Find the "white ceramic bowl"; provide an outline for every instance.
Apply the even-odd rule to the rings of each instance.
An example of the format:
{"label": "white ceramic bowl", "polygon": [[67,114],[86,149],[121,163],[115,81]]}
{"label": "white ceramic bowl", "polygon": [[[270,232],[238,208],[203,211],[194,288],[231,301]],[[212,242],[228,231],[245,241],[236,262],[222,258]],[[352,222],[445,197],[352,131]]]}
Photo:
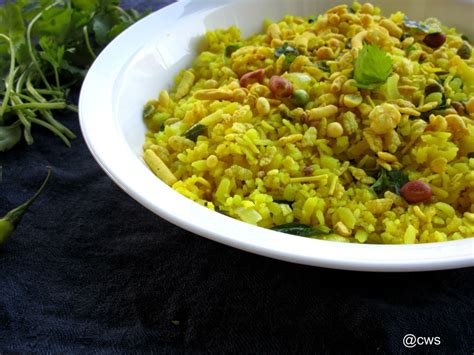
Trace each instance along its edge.
{"label": "white ceramic bowl", "polygon": [[[339,269],[374,271],[418,271],[456,268],[474,265],[474,239],[468,239],[441,243],[410,245],[369,245],[341,243],[317,240],[284,234],[250,225],[211,211],[180,195],[155,177],[141,159],[145,128],[141,117],[143,105],[148,99],[156,97],[160,89],[169,88],[179,70],[189,65],[202,45],[203,35],[207,29],[223,28],[234,24],[241,28],[244,36],[261,30],[264,17],[278,20],[286,14],[310,15],[320,13],[335,5],[334,1],[270,1],[225,1],[184,1],[176,3],[150,15],[124,32],[102,52],[89,71],[82,88],[79,106],[82,131],[88,145],[95,158],[108,175],[128,194],[147,208],[176,225],[210,239],[250,252],[292,262]],[[433,16],[467,34],[474,35],[471,19],[474,10],[473,1],[449,1],[438,0],[422,1],[402,0],[397,2],[389,1],[374,1],[387,14],[400,10],[419,20]]]}

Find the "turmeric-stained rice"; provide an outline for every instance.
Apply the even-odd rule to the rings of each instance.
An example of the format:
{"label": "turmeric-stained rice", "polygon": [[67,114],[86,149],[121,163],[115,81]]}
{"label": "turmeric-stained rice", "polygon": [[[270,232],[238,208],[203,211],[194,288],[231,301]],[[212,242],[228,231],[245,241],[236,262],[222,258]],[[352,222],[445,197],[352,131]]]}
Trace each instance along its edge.
{"label": "turmeric-stained rice", "polygon": [[169,92],[164,90],[146,105],[144,116],[148,129],[144,151],[145,160],[155,174],[181,194],[211,209],[251,224],[267,228],[291,224],[293,230],[306,226],[314,238],[359,243],[409,244],[455,240],[474,236],[474,58],[471,45],[465,36],[431,18],[423,22],[412,21],[400,11],[384,18],[380,9],[368,3],[355,3],[351,6],[339,5],[316,17],[286,16],[278,22],[265,21],[265,32],[243,39],[235,26],[206,33],[207,49],[199,54],[192,66],[178,74],[175,88]]}

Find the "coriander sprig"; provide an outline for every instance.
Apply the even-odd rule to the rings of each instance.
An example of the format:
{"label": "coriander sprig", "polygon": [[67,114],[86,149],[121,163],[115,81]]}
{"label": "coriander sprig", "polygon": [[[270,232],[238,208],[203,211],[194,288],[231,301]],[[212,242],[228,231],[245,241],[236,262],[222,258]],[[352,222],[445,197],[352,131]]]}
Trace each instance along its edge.
{"label": "coriander sprig", "polygon": [[77,112],[77,108],[68,98],[70,89],[82,81],[88,68],[101,50],[118,34],[142,16],[134,10],[125,10],[119,7],[119,0],[103,0],[77,1],[59,0],[53,1],[33,0],[28,2],[6,3],[0,7],[0,152],[13,148],[23,137],[28,144],[34,143],[32,131],[35,125],[48,129],[69,146],[76,135],[54,117],[57,110],[68,110]]}
{"label": "coriander sprig", "polygon": [[367,45],[366,43],[359,52],[354,65],[354,78],[356,81],[356,86],[365,89],[373,89],[381,85],[386,82],[392,71],[392,60],[385,51],[378,46],[373,44]]}

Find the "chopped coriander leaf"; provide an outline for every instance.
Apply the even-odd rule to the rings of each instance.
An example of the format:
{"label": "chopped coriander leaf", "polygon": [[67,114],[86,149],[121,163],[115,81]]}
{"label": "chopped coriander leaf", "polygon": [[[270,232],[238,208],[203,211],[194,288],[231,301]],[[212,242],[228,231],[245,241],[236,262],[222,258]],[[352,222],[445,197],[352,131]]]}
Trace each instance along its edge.
{"label": "chopped coriander leaf", "polygon": [[282,47],[275,48],[275,57],[278,58],[282,55],[285,55],[285,65],[288,67],[300,53],[299,52],[296,48],[294,48],[287,43],[289,42],[285,42],[282,46]]}
{"label": "chopped coriander leaf", "polygon": [[291,54],[298,56],[296,55],[299,55],[299,51],[288,44],[288,42],[285,42],[282,46],[282,47],[275,48],[275,57],[279,58],[282,54],[286,55]]}
{"label": "chopped coriander leaf", "polygon": [[232,45],[228,45],[225,49],[225,55],[226,57],[230,57],[232,54],[233,53],[238,50],[242,46],[239,44],[230,44]]}
{"label": "chopped coriander leaf", "polygon": [[392,61],[385,51],[376,45],[364,45],[362,49],[359,51],[358,56],[355,62],[354,71],[354,78],[356,81],[356,86],[365,89],[373,89],[386,82],[392,71]]}
{"label": "chopped coriander leaf", "polygon": [[408,176],[406,173],[400,170],[392,169],[394,170],[389,171],[383,168],[380,168],[377,178],[376,182],[369,188],[379,196],[383,196],[386,191],[390,191],[394,192],[400,196],[400,188],[409,181]]}
{"label": "chopped coriander leaf", "polygon": [[400,190],[409,180],[408,176],[405,172],[398,170],[393,169],[395,170],[389,171],[387,171],[387,174],[391,182],[392,188],[393,188],[395,193],[399,195],[400,195]]}

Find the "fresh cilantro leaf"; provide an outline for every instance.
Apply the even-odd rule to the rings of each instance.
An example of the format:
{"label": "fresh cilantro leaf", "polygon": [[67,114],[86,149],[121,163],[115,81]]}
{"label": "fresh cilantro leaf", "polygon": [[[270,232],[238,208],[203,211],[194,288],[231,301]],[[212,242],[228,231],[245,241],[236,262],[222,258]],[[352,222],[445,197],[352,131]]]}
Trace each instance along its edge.
{"label": "fresh cilantro leaf", "polygon": [[380,195],[387,191],[389,186],[389,178],[387,177],[386,170],[382,168],[379,173],[376,181],[370,188],[375,194]]}
{"label": "fresh cilantro leaf", "polygon": [[291,46],[290,46],[288,42],[285,42],[282,46],[282,47],[275,48],[275,57],[277,58],[284,54],[285,55],[293,55],[297,56],[299,55],[299,51]]}
{"label": "fresh cilantro leaf", "polygon": [[129,24],[124,22],[120,22],[122,23],[115,24],[109,31],[107,35],[107,40],[110,41],[114,39],[116,37],[122,32],[129,26]]}
{"label": "fresh cilantro leaf", "polygon": [[9,150],[19,142],[21,138],[21,130],[20,125],[14,125],[16,124],[9,126],[0,126],[0,152],[3,152]]}
{"label": "fresh cilantro leaf", "polygon": [[28,48],[26,43],[21,43],[16,50],[16,55],[15,55],[17,63],[21,65],[27,66],[31,62],[31,58],[29,52],[28,53]]}
{"label": "fresh cilantro leaf", "polygon": [[298,55],[300,55],[299,51],[291,46],[289,46],[288,42],[285,42],[282,46],[282,47],[275,48],[275,57],[278,58],[282,55],[285,55],[285,67],[287,68],[295,60]]}
{"label": "fresh cilantro leaf", "polygon": [[102,46],[106,44],[107,43],[108,33],[109,30],[112,26],[112,20],[110,16],[106,15],[99,15],[93,18],[92,27],[95,37],[97,43]]}
{"label": "fresh cilantro leaf", "polygon": [[73,6],[78,10],[92,13],[96,8],[97,4],[96,5],[96,1],[86,0],[71,0]]}
{"label": "fresh cilantro leaf", "polygon": [[362,49],[359,52],[354,67],[354,78],[356,81],[356,86],[365,89],[373,89],[384,83],[385,83],[392,71],[392,61],[385,51],[376,45],[364,45]]}
{"label": "fresh cilantro leaf", "polygon": [[380,168],[377,178],[376,182],[369,188],[379,196],[383,196],[385,191],[390,191],[394,192],[400,196],[400,188],[409,181],[408,176],[406,173],[400,170],[392,169],[394,170],[389,171],[383,168]]}
{"label": "fresh cilantro leaf", "polygon": [[2,33],[10,38],[14,44],[16,46],[24,42],[24,33],[26,30],[20,7],[16,4],[8,3],[0,7],[0,33]]}
{"label": "fresh cilantro leaf", "polygon": [[87,70],[74,65],[67,61],[63,61],[61,64],[61,69],[68,72],[71,76],[76,77],[85,77]]}
{"label": "fresh cilantro leaf", "polygon": [[60,44],[65,43],[69,38],[71,30],[71,20],[73,9],[52,7],[44,12],[38,21],[33,28],[33,34],[36,36],[41,37],[45,36],[49,37],[54,38],[54,41]]}
{"label": "fresh cilantro leaf", "polygon": [[226,57],[230,57],[232,54],[233,53],[238,50],[242,46],[239,44],[233,44],[226,46],[225,51],[225,53],[224,51]]}
{"label": "fresh cilantro leaf", "polygon": [[59,69],[61,65],[65,51],[64,46],[58,46],[51,38],[47,37],[41,37],[39,41],[40,46],[43,51],[39,53],[41,58],[50,63],[54,68]]}
{"label": "fresh cilantro leaf", "polygon": [[[132,9],[125,10],[119,6],[120,0],[18,0],[0,2],[0,108],[0,150],[8,150],[20,140],[22,130],[28,143],[32,144],[31,127],[24,119],[8,126],[14,116],[28,117],[28,121],[42,125],[53,132],[67,144],[75,135],[66,127],[54,120],[53,109],[66,108],[76,110],[74,106],[66,102],[70,87],[83,79],[92,61],[109,41],[142,16],[136,11]],[[29,108],[14,107],[28,103]],[[9,86],[4,83],[9,77],[12,81]],[[13,89],[17,90],[19,95],[11,95]]]}
{"label": "fresh cilantro leaf", "polygon": [[402,171],[393,169],[392,171],[387,171],[387,175],[390,181],[391,185],[391,186],[396,194],[400,195],[400,191],[401,187],[407,183],[410,182],[406,173]]}

